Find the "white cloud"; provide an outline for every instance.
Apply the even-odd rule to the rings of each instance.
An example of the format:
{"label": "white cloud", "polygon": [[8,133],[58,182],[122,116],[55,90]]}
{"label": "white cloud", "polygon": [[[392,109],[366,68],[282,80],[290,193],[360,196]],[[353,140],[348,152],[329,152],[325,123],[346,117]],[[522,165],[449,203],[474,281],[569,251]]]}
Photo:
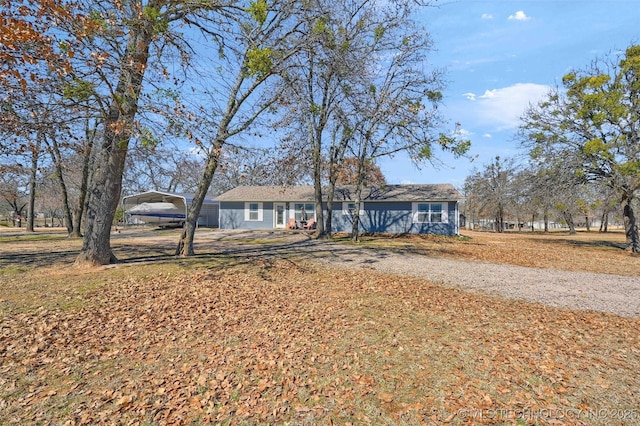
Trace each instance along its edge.
{"label": "white cloud", "polygon": [[494,18],[494,16],[492,14],[484,13],[481,15],[481,19],[486,20],[490,20]]}
{"label": "white cloud", "polygon": [[487,138],[488,139],[492,138],[492,135],[489,133],[485,133],[484,135],[483,133],[483,138]]}
{"label": "white cloud", "polygon": [[534,104],[541,100],[552,89],[548,86],[530,83],[519,83],[514,85],[498,89],[486,90],[482,96],[477,96],[474,104],[475,116],[486,124],[498,130],[512,129],[517,127],[520,123],[520,118],[530,104]]}
{"label": "white cloud", "polygon": [[494,98],[497,96],[498,92],[499,89],[495,89],[491,90],[486,90],[484,94],[479,97],[482,99],[487,99]]}
{"label": "white cloud", "polygon": [[469,93],[464,93],[463,96],[467,98],[467,99],[471,101],[475,101],[476,99],[476,95],[474,93],[468,92]]}
{"label": "white cloud", "polygon": [[521,11],[517,11],[514,15],[511,15],[507,18],[510,20],[514,20],[523,21],[528,20],[531,18],[527,16],[524,11],[520,10]]}

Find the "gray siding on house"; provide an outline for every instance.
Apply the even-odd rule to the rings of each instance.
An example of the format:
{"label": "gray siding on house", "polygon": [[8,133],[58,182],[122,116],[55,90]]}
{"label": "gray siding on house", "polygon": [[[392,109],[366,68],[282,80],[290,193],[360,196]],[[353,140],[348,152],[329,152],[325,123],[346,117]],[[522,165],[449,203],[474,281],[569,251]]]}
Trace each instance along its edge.
{"label": "gray siding on house", "polygon": [[[412,223],[411,216],[411,203],[397,202],[367,202],[361,207],[360,216],[360,230],[364,232],[379,233],[406,233],[410,232]],[[343,213],[346,207],[340,211],[341,220],[334,228],[334,232],[350,232],[352,228],[352,216]]]}
{"label": "gray siding on house", "polygon": [[[456,202],[445,203],[447,207],[447,223],[413,223],[412,202],[365,202],[363,210],[361,206],[360,227],[361,232],[380,233],[403,233],[422,234],[429,233],[445,235],[457,235]],[[353,226],[351,216],[344,214],[344,210],[339,203],[335,203],[332,227],[334,232],[350,232]]]}
{"label": "gray siding on house", "polygon": [[209,227],[219,227],[219,204],[206,204],[206,203],[201,206],[200,214],[198,218],[198,226]]}
{"label": "gray siding on house", "polygon": [[275,221],[274,220],[274,202],[263,202],[263,219],[261,223],[264,228],[268,228],[273,229]]}
{"label": "gray siding on house", "polygon": [[262,202],[262,220],[255,221],[249,220],[245,220],[245,202],[220,202],[220,229],[274,229],[273,202]]}
{"label": "gray siding on house", "polygon": [[241,229],[246,228],[244,217],[244,202],[220,202],[220,213],[219,217],[221,229]]}
{"label": "gray siding on house", "polygon": [[[431,233],[445,235],[454,235],[458,233],[457,203],[461,196],[450,184],[436,184],[434,185],[389,185],[379,188],[368,188],[367,197],[363,197],[363,204],[361,205],[360,228],[361,232],[377,233],[418,234]],[[313,203],[313,187],[239,187],[219,196],[220,206],[220,229],[275,229],[274,202],[286,204],[285,223],[294,216],[293,206],[299,202]],[[332,232],[350,232],[352,228],[352,216],[345,212],[347,204],[353,198],[347,186],[338,191],[333,203]],[[414,203],[441,203],[448,219],[442,223],[414,223]],[[262,210],[259,220],[247,220],[247,212],[245,208],[248,202],[261,202]],[[326,219],[326,201],[323,205]]]}
{"label": "gray siding on house", "polygon": [[[395,233],[428,234],[453,235],[457,234],[456,202],[446,202],[447,218],[447,223],[413,223],[412,202],[365,202],[363,214],[360,218],[360,228],[361,232],[378,233]],[[245,202],[220,202],[220,229],[274,229],[274,207],[272,202],[262,202],[262,220],[256,221],[245,221]],[[346,203],[333,202],[332,232],[351,232],[352,226],[352,219],[350,215],[345,214]],[[323,208],[326,215],[326,203]],[[286,216],[289,217],[289,209]]]}

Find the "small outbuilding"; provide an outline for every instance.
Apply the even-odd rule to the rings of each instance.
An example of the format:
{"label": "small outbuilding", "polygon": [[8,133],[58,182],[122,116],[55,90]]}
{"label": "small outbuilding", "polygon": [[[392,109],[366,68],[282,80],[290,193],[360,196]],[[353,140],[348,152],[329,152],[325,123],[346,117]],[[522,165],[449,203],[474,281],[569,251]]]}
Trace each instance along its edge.
{"label": "small outbuilding", "polygon": [[[128,223],[138,223],[142,222],[146,224],[161,226],[181,226],[185,221],[188,209],[193,202],[194,194],[189,194],[173,193],[157,191],[148,191],[123,197],[122,204],[123,210],[126,218],[128,218]],[[210,197],[206,197],[201,208],[197,224],[204,227],[219,227],[219,201]]]}
{"label": "small outbuilding", "polygon": [[[373,233],[457,235],[459,231],[459,213],[458,204],[463,196],[450,184],[422,184],[420,185],[386,185],[364,188],[359,211],[360,225],[361,231]],[[313,186],[240,186],[217,197],[220,204],[220,229],[282,229],[293,228],[308,229],[310,222],[315,223],[316,219],[314,190]],[[350,232],[353,224],[355,187],[351,186],[341,186],[336,189],[332,205],[332,231],[337,232]],[[326,216],[326,200],[323,200],[323,209]]]}

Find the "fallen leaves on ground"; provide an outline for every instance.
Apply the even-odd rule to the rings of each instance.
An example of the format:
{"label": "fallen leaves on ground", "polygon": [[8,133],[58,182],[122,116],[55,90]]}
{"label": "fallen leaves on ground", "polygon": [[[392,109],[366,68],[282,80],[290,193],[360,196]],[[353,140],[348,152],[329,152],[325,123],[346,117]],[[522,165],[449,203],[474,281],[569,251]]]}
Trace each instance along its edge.
{"label": "fallen leaves on ground", "polygon": [[625,250],[625,233],[619,230],[603,233],[594,231],[582,232],[572,235],[567,232],[559,231],[547,233],[537,232],[506,232],[502,233],[462,230],[463,237],[448,237],[432,235],[388,236],[371,236],[363,238],[364,244],[380,248],[389,248],[398,251],[408,251],[426,255],[455,258],[539,268],[549,268],[573,271],[584,271],[631,276],[640,276],[640,256]]}
{"label": "fallen leaves on ground", "polygon": [[[248,264],[207,269],[156,268],[152,265],[107,269],[69,279],[66,297],[75,297],[75,304],[45,307],[4,304],[0,330],[0,416],[5,424],[208,424],[269,424],[291,422],[295,424],[502,424],[522,421],[526,424],[615,424],[615,418],[587,416],[599,409],[637,409],[640,405],[638,370],[640,366],[639,320],[599,313],[563,311],[533,304],[475,295],[437,286],[424,280],[384,276],[366,271],[322,270],[302,262],[253,260]],[[93,284],[88,291],[80,284],[90,278]]]}

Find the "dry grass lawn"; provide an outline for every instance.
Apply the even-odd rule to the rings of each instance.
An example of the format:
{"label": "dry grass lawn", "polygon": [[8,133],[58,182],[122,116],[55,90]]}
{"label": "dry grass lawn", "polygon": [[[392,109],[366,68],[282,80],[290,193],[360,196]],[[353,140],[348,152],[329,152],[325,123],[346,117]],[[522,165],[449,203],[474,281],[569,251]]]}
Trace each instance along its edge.
{"label": "dry grass lawn", "polygon": [[[576,312],[445,288],[420,279],[392,277],[367,271],[323,270],[292,255],[277,260],[206,254],[187,260],[165,256],[173,250],[150,244],[158,260],[83,271],[68,266],[80,244],[55,236],[3,238],[0,233],[0,252],[14,260],[13,266],[0,260],[0,424],[307,424],[638,424],[640,420],[640,320],[593,312]],[[640,259],[620,250],[623,234],[494,235],[473,233],[469,238],[366,238],[363,245],[533,266],[640,275]],[[124,240],[116,247],[121,257],[136,255],[126,249],[135,240]]]}
{"label": "dry grass lawn", "polygon": [[552,268],[564,270],[597,272],[633,276],[640,276],[640,256],[634,256],[624,250],[625,244],[625,236],[622,229],[607,233],[591,232],[579,232],[573,236],[566,232],[538,233],[499,233],[468,231],[463,231],[463,239],[433,236],[391,237],[384,238],[376,237],[364,237],[363,244],[399,249],[406,249],[430,255],[444,256],[540,268]]}

